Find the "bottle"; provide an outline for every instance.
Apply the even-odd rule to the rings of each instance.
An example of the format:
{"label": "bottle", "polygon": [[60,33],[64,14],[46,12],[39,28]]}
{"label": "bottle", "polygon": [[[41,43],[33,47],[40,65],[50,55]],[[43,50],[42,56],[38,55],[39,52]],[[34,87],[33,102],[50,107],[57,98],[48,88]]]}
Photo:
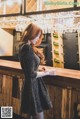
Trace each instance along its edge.
{"label": "bottle", "polygon": [[54,49],[54,54],[59,55],[59,51],[55,50]]}
{"label": "bottle", "polygon": [[56,63],[60,63],[60,60],[56,58],[54,58],[54,62]]}
{"label": "bottle", "polygon": [[54,47],[55,46],[59,46],[59,43],[57,42],[53,42]]}

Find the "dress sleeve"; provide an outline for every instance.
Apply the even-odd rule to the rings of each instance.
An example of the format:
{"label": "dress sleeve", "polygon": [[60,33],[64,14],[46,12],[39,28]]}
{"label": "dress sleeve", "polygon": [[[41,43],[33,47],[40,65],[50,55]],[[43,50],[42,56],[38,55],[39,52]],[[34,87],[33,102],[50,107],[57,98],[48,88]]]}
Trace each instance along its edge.
{"label": "dress sleeve", "polygon": [[32,78],[36,78],[37,76],[37,71],[35,70],[35,66],[34,57],[32,56],[31,55],[30,53],[27,60],[27,65],[28,71],[27,69],[29,77]]}
{"label": "dress sleeve", "polygon": [[25,76],[28,78],[33,79],[33,80],[37,78],[37,71],[35,69],[35,65],[34,56],[33,52],[31,48],[27,46],[27,48],[26,46],[23,50],[22,48],[23,52],[20,53],[21,55],[20,54],[21,58],[20,57],[21,61],[19,62],[21,62],[21,66]]}

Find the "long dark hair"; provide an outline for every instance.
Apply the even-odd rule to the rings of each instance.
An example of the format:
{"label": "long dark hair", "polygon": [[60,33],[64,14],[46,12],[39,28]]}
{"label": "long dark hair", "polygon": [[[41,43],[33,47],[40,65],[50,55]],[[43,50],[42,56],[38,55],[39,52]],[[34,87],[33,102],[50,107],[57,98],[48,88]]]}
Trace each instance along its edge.
{"label": "long dark hair", "polygon": [[[27,43],[28,42],[28,40],[33,40],[38,34],[41,33],[40,38],[42,38],[43,32],[42,32],[42,29],[40,28],[36,25],[32,23],[30,24],[25,29],[22,34],[21,41]],[[45,64],[45,57],[43,53],[44,53],[39,50],[37,47],[34,46],[34,45],[32,45],[33,51],[40,57],[41,60],[40,61],[41,61],[41,64]],[[41,40],[42,40],[42,39]]]}

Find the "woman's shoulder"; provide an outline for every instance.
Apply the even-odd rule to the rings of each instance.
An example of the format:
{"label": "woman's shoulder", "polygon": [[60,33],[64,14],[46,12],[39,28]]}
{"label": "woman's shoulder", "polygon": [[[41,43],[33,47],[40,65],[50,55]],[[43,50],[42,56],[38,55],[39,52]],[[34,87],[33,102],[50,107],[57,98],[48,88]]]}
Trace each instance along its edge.
{"label": "woman's shoulder", "polygon": [[19,52],[20,54],[31,55],[33,54],[32,48],[29,44],[21,43],[19,46]]}
{"label": "woman's shoulder", "polygon": [[30,49],[30,45],[27,44],[22,42],[22,43],[19,44],[19,49],[22,50],[29,50]]}

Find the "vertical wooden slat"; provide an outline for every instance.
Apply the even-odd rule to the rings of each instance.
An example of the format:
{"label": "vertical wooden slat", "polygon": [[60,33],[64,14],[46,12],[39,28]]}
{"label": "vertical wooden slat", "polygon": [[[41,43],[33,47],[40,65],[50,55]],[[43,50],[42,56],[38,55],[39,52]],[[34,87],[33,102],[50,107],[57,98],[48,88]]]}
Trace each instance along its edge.
{"label": "vertical wooden slat", "polygon": [[63,89],[62,92],[62,109],[61,113],[62,111],[61,115],[61,119],[66,119],[66,110],[67,98],[67,89]]}
{"label": "vertical wooden slat", "polygon": [[0,74],[0,95],[2,92],[2,83],[3,75]]}
{"label": "vertical wooden slat", "polygon": [[71,119],[71,100],[72,94],[72,90],[69,90],[69,119]]}
{"label": "vertical wooden slat", "polygon": [[12,91],[12,78],[9,76],[4,75],[3,78],[3,84],[2,88],[3,92],[2,90],[3,98],[3,102],[4,104],[2,105],[7,106],[5,105],[9,106],[8,105],[10,106],[11,105],[11,101]]}

